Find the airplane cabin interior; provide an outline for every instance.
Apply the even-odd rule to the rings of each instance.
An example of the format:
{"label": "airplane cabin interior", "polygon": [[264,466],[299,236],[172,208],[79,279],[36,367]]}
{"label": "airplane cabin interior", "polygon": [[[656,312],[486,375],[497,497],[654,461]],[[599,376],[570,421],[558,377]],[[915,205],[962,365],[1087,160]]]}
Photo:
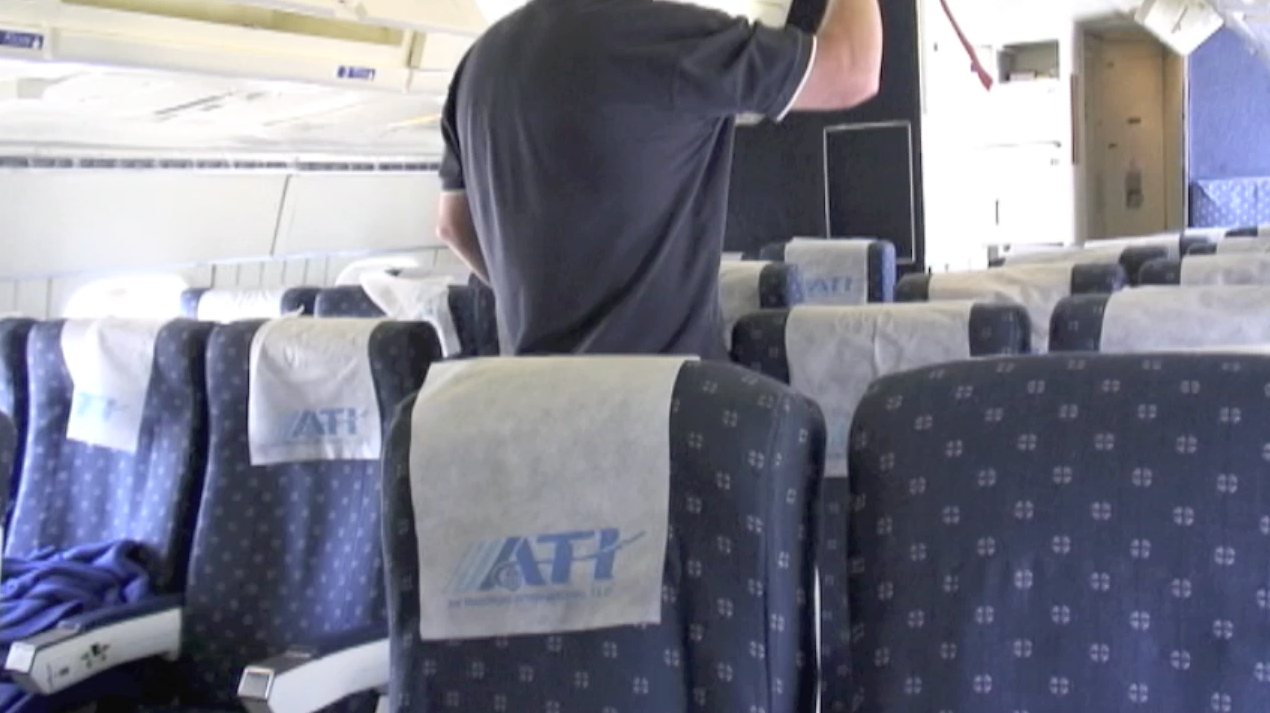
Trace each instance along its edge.
{"label": "airplane cabin interior", "polygon": [[[442,238],[443,114],[457,67],[491,25],[514,20],[526,0],[0,0],[0,475],[1,713],[139,713],[163,709],[277,713],[1264,713],[1270,704],[1270,252],[1270,0],[691,0],[758,26],[814,33],[833,3],[878,3],[884,40],[877,96],[850,110],[793,114],[779,122],[728,110],[718,124],[733,143],[716,311],[727,360],[665,354],[515,354],[507,323],[532,297],[492,286]],[[552,183],[552,174],[518,165],[523,181]],[[561,285],[599,278],[559,274]]]}

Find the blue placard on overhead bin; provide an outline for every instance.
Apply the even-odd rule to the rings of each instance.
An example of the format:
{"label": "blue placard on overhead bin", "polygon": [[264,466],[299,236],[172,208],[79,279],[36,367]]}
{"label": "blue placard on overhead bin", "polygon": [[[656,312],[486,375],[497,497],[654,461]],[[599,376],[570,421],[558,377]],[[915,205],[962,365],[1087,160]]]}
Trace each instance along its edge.
{"label": "blue placard on overhead bin", "polygon": [[38,50],[43,49],[45,41],[45,36],[39,33],[15,31],[0,29],[0,47],[12,48],[30,50]]}
{"label": "blue placard on overhead bin", "polygon": [[376,76],[376,69],[368,67],[346,66],[339,66],[337,74],[338,78],[343,79],[359,81],[373,81]]}

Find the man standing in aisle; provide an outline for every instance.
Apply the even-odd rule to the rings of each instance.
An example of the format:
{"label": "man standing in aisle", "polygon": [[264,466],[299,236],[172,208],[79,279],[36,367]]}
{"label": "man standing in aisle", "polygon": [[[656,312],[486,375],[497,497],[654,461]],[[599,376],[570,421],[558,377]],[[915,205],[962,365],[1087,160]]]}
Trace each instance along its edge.
{"label": "man standing in aisle", "polygon": [[843,110],[867,101],[878,92],[883,41],[878,0],[832,0],[814,37],[795,28],[773,29],[695,6],[650,0],[530,0],[526,6],[492,26],[473,46],[453,77],[442,123],[445,147],[437,234],[495,290],[503,352],[517,354],[572,353],[664,353],[724,357],[717,285],[725,224],[736,114],[756,112],[778,122],[790,111]]}

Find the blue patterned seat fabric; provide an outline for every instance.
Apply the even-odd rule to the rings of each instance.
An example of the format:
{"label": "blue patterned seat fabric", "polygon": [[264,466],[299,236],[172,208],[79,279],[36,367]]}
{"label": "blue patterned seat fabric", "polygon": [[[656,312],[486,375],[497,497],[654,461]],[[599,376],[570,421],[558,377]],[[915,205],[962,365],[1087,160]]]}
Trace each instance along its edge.
{"label": "blue patterned seat fabric", "polygon": [[[280,298],[278,315],[292,314],[315,315],[315,301],[321,289],[313,287],[294,287],[285,290]],[[193,288],[184,291],[180,297],[181,315],[187,318],[196,319],[198,315],[198,305],[203,296],[217,288]]]}
{"label": "blue patterned seat fabric", "polygon": [[[847,478],[827,478],[821,485],[821,538],[818,544],[820,577],[821,667],[823,680],[821,710],[828,712],[849,710],[849,618],[847,591],[847,566],[845,542],[847,536],[849,492]],[[772,310],[747,316],[738,324],[733,349],[733,360],[786,383],[791,381],[785,335],[789,312]],[[1018,305],[976,305],[971,311],[968,338],[972,357],[1029,353],[1031,331],[1027,311]]]}
{"label": "blue patterned seat fabric", "polygon": [[1141,355],[1062,355],[952,364],[897,375],[877,381],[858,411],[852,443],[851,603],[855,708],[859,713],[1151,711],[1155,713],[1249,713],[1270,710],[1270,631],[1265,627],[1270,606],[1270,491],[1257,485],[1265,470],[1266,437],[1257,414],[1264,412],[1270,360],[1263,356]]}
{"label": "blue patterned seat fabric", "polygon": [[[208,345],[210,449],[206,481],[190,558],[183,636],[183,661],[187,670],[181,702],[185,706],[237,709],[236,689],[244,666],[284,652],[291,646],[308,645],[323,637],[386,624],[379,526],[381,479],[378,461],[323,461],[251,466],[247,433],[251,341],[262,322],[238,322],[216,328]],[[420,387],[429,364],[440,356],[440,345],[431,329],[422,323],[384,322],[371,334],[370,361],[381,413],[386,423],[401,400]],[[348,703],[350,710],[372,710],[375,701],[360,697]]]}
{"label": "blue patterned seat fabric", "polygon": [[[16,462],[17,442],[17,431],[12,419],[6,414],[0,412],[0,473],[12,473]],[[0,512],[7,511],[9,496],[8,490],[0,490]]]}
{"label": "blue patterned seat fabric", "polygon": [[1168,249],[1154,246],[1133,246],[1125,249],[1121,254],[1120,263],[1125,269],[1129,284],[1134,285],[1140,284],[1140,273],[1143,267],[1151,261],[1170,257]]}
{"label": "blue patterned seat fabric", "polygon": [[1190,213],[1192,225],[1199,227],[1244,226],[1270,223],[1270,177],[1243,178],[1193,181],[1190,188]]}
{"label": "blue patterned seat fabric", "polygon": [[[27,345],[30,331],[35,322],[28,319],[11,318],[0,320],[0,412],[8,416],[14,426],[16,442],[10,469],[0,469],[0,476],[7,479],[7,485],[0,485],[0,489],[7,499],[8,507],[13,505],[20,479],[20,472],[26,440],[28,417],[28,390]],[[3,511],[7,522],[9,509]]]}
{"label": "blue patterned seat fabric", "polygon": [[[870,243],[867,254],[868,264],[868,302],[873,303],[888,303],[894,301],[897,272],[897,259],[894,245],[888,241],[868,239]],[[759,252],[758,259],[784,263],[787,241],[765,245]],[[865,240],[860,238],[849,238],[848,240]],[[832,240],[842,240],[836,237]]]}
{"label": "blue patterned seat fabric", "polygon": [[[1072,266],[1071,294],[1097,294],[1114,292],[1124,288],[1128,283],[1126,270],[1121,265],[1111,264],[1079,264]],[[930,300],[930,282],[937,275],[925,274],[912,274],[901,278],[896,289],[896,300],[900,302],[921,302]]]}
{"label": "blue patterned seat fabric", "polygon": [[793,265],[777,262],[773,262],[762,269],[759,278],[760,282],[759,289],[760,304],[763,309],[786,309],[803,303],[804,299],[803,287],[798,268]]}
{"label": "blue patterned seat fabric", "polygon": [[210,326],[182,319],[167,323],[159,332],[136,453],[131,454],[66,439],[73,389],[61,348],[62,321],[35,324],[29,336],[30,416],[28,441],[16,503],[6,545],[6,555],[26,555],[46,547],[65,549],[74,545],[128,539],[147,545],[148,568],[158,591],[178,591],[182,584],[197,494],[200,490],[206,454],[205,345]]}
{"label": "blue patterned seat fabric", "polygon": [[665,570],[662,624],[565,634],[426,644],[420,640],[418,601],[412,585],[418,563],[408,467],[413,399],[404,404],[385,449],[385,525],[393,666],[390,707],[394,713],[420,713],[444,710],[566,713],[572,711],[686,713],[690,711],[792,713],[815,709],[814,617],[810,604],[814,583],[813,553],[806,540],[816,527],[813,504],[823,459],[824,423],[815,405],[775,382],[727,363],[687,363],[676,382],[671,417],[670,534]]}
{"label": "blue patterned seat fabric", "polygon": [[[493,291],[482,284],[471,284],[464,286],[451,286],[448,301],[455,328],[461,344],[463,357],[493,356],[499,353]],[[323,317],[384,318],[384,313],[370,298],[361,286],[341,286],[321,290],[316,299],[316,316]]]}
{"label": "blue patterned seat fabric", "polygon": [[1051,350],[1055,352],[1099,352],[1101,343],[1103,320],[1110,295],[1082,295],[1063,300],[1056,306],[1051,323]]}

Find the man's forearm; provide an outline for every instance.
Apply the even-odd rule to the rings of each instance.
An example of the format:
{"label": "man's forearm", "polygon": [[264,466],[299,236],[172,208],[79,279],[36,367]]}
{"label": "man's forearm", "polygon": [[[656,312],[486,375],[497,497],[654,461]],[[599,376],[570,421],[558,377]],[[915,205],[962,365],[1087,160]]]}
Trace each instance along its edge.
{"label": "man's forearm", "polygon": [[446,191],[441,194],[438,207],[437,237],[443,242],[486,284],[490,284],[488,272],[466,194],[461,191]]}
{"label": "man's forearm", "polygon": [[487,267],[475,231],[473,230],[449,243],[450,247],[455,253],[486,285],[490,284]]}

